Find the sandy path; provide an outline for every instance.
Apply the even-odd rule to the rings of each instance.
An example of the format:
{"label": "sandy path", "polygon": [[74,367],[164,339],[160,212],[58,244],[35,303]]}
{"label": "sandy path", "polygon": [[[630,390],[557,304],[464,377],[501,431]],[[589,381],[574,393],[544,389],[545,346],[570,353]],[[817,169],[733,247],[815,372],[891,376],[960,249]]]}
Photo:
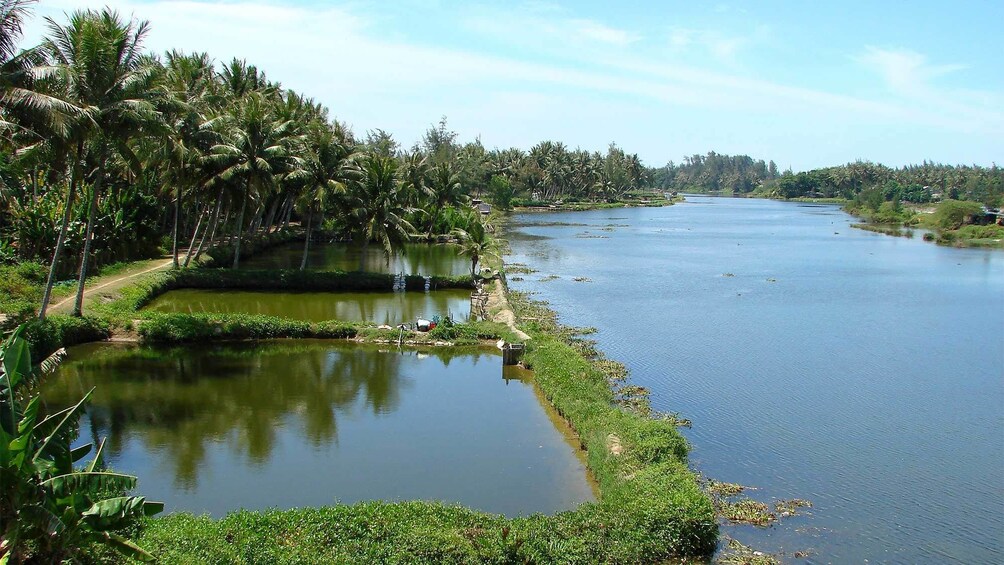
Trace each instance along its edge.
{"label": "sandy path", "polygon": [[[85,299],[102,290],[109,292],[116,290],[125,286],[130,279],[152,272],[165,269],[171,267],[173,263],[173,258],[168,258],[157,263],[152,267],[140,271],[132,272],[125,274],[119,273],[111,276],[112,278],[99,277],[92,283],[86,283],[84,293]],[[50,304],[47,310],[47,314],[58,313],[69,313],[72,309],[76,296],[74,291],[72,295],[54,304]],[[96,283],[96,286],[90,286]]]}

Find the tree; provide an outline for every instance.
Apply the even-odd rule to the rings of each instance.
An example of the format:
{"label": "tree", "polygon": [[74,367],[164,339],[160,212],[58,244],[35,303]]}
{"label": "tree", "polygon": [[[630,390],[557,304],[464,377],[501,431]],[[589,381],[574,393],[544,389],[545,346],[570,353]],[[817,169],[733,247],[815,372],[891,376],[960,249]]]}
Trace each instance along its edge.
{"label": "tree", "polygon": [[289,148],[292,138],[293,123],[277,121],[268,98],[262,92],[252,91],[231,107],[229,112],[222,117],[218,125],[221,141],[213,147],[210,160],[220,168],[216,178],[225,182],[234,182],[240,187],[239,200],[240,209],[235,229],[233,268],[238,267],[245,214],[248,202],[254,197],[261,197],[273,186],[278,176],[284,173],[291,158]]}
{"label": "tree", "polygon": [[433,167],[430,172],[426,191],[430,199],[430,203],[433,210],[426,235],[430,238],[440,214],[445,206],[460,203],[463,197],[462,186],[454,168],[449,162],[441,162]]}
{"label": "tree", "polygon": [[116,154],[138,174],[139,160],[126,143],[129,138],[159,125],[160,117],[151,103],[154,71],[141,54],[142,42],[148,30],[148,22],[122,21],[117,12],[106,8],[99,12],[90,10],[74,12],[65,27],[47,18],[51,36],[44,43],[54,61],[54,69],[61,83],[65,85],[68,99],[82,111],[74,129],[79,148],[88,143],[90,160],[96,164],[88,205],[87,224],[73,315],[81,315],[84,285],[88,270],[97,204],[105,180],[107,163]]}
{"label": "tree", "polygon": [[475,215],[471,220],[466,230],[460,229],[454,230],[454,234],[460,241],[459,254],[471,257],[471,277],[477,277],[477,267],[481,259],[485,257],[498,257],[498,248],[496,242],[477,213],[472,211]]}
{"label": "tree", "polygon": [[377,241],[388,255],[409,240],[415,228],[404,218],[414,210],[405,205],[401,195],[404,186],[397,177],[397,164],[394,159],[375,155],[369,155],[363,160],[360,180],[352,184],[349,196],[351,230],[355,234],[354,238],[362,243],[362,251],[359,271],[365,270],[366,253],[370,242]]}
{"label": "tree", "polygon": [[325,124],[316,124],[306,136],[305,154],[298,168],[289,176],[294,179],[303,182],[304,186],[300,200],[307,219],[306,237],[300,270],[305,270],[310,245],[314,215],[319,211],[323,214],[324,210],[333,204],[344,212],[346,207],[343,202],[347,184],[360,179],[358,167],[355,162],[357,155],[346,141],[339,138],[333,128]]}

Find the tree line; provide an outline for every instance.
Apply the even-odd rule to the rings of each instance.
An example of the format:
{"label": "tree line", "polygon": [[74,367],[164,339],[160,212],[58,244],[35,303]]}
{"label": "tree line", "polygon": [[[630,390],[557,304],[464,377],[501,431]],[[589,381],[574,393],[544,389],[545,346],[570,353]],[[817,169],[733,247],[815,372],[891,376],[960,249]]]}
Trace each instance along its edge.
{"label": "tree line", "polygon": [[569,149],[561,143],[545,141],[526,151],[515,148],[487,150],[479,140],[460,144],[444,118],[409,149],[402,148],[392,135],[378,128],[358,137],[312,97],[284,88],[252,64],[238,58],[220,66],[207,54],[172,50],[160,56],[143,50],[149,23],[125,19],[111,9],[74,11],[65,22],[46,19],[47,33],[41,45],[22,49],[19,44],[32,0],[2,0],[0,10],[0,261],[40,261],[50,266],[42,313],[54,280],[75,274],[79,282],[74,312],[80,313],[84,280],[95,265],[155,256],[163,249],[171,249],[176,267],[186,267],[210,246],[224,243],[233,247],[233,267],[238,267],[243,243],[300,222],[308,232],[320,228],[364,245],[377,244],[389,249],[407,239],[453,233],[480,234],[468,199],[483,198],[502,208],[535,201],[615,199],[649,182],[639,158],[612,144],[605,154]]}
{"label": "tree line", "polygon": [[648,169],[654,186],[663,190],[721,193],[776,198],[834,198],[863,201],[868,203],[899,202],[924,203],[943,200],[968,200],[994,207],[1004,205],[1004,171],[995,164],[990,167],[944,164],[925,161],[921,164],[895,168],[864,161],[794,173],[790,169],[780,173],[774,161],[755,160],[747,155],[730,156],[710,152],[706,155],[685,156],[683,163],[668,162],[664,167]]}

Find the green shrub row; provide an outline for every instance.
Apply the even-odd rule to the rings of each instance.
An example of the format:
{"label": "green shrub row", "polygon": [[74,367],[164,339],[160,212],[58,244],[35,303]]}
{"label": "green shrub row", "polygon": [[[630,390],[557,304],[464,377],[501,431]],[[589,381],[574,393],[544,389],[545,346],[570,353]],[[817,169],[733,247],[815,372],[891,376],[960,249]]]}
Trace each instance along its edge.
{"label": "green shrub row", "polygon": [[[348,322],[334,320],[315,323],[280,317],[250,314],[198,313],[154,313],[146,315],[139,323],[137,330],[143,341],[162,343],[186,343],[213,340],[296,338],[340,339],[357,338],[367,340],[396,340],[402,335],[397,328],[380,328],[368,323]],[[404,339],[410,342],[421,341],[450,341],[459,344],[475,343],[481,340],[496,339],[509,336],[509,329],[503,324],[488,322],[456,323],[446,331],[437,332],[441,326],[428,333],[408,331],[404,334]]]}
{"label": "green shrub row", "polygon": [[25,324],[24,337],[28,343],[32,356],[32,362],[37,363],[44,359],[60,348],[73,346],[78,344],[108,339],[111,334],[108,322],[99,318],[91,317],[75,317],[64,315],[50,315],[43,321],[34,318]]}

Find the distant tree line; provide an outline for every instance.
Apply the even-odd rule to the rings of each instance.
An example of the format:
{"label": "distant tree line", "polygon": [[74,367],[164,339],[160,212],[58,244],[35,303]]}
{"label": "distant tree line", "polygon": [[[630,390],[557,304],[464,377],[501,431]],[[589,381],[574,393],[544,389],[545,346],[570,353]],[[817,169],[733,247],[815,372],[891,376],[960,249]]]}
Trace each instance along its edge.
{"label": "distant tree line", "polygon": [[893,168],[865,161],[859,161],[845,165],[825,168],[795,174],[786,173],[774,181],[765,184],[760,192],[767,196],[786,198],[807,197],[839,198],[869,201],[902,201],[918,203],[946,200],[965,200],[978,202],[994,207],[999,207],[1004,197],[1004,170],[994,164],[990,167],[939,164],[931,162],[899,168]]}
{"label": "distant tree line", "polygon": [[746,155],[731,156],[716,153],[712,151],[705,155],[696,154],[684,158],[683,162],[677,164],[670,160],[664,167],[649,169],[655,187],[669,191],[708,192],[720,192],[743,195],[752,193],[768,181],[778,178],[778,169],[774,161],[765,162]]}
{"label": "distant tree line", "polygon": [[895,168],[865,161],[795,173],[789,170],[779,173],[774,161],[755,160],[747,155],[730,156],[711,152],[707,154],[685,157],[682,163],[669,162],[664,167],[647,169],[654,187],[662,190],[725,193],[780,198],[814,197],[885,202],[898,201],[921,203],[951,199],[975,201],[999,208],[1004,197],[1004,170],[995,165],[988,167],[943,164],[925,161],[921,164]]}

